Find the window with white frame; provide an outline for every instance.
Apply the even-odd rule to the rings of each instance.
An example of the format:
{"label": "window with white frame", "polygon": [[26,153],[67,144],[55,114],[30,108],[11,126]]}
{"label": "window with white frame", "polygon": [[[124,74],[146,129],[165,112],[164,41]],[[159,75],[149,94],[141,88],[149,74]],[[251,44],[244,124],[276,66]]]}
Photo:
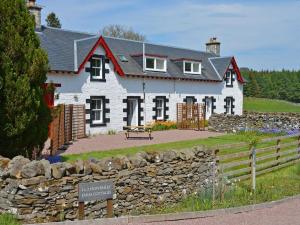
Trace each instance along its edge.
{"label": "window with white frame", "polygon": [[228,70],[226,73],[226,77],[225,78],[226,82],[226,86],[228,87],[232,87],[233,85],[233,71],[232,70]]}
{"label": "window with white frame", "polygon": [[156,102],[157,106],[156,108],[157,112],[157,120],[164,120],[164,99],[160,98],[157,99],[157,104]]}
{"label": "window with white frame", "polygon": [[200,62],[184,61],[184,73],[191,74],[201,74],[201,64]]}
{"label": "window with white frame", "polygon": [[93,79],[102,79],[103,75],[102,77],[102,58],[98,57],[93,57],[91,60],[91,75]]}
{"label": "window with white frame", "polygon": [[162,58],[148,57],[146,57],[146,70],[159,71],[166,72],[167,70],[167,63],[166,59]]}
{"label": "window with white frame", "polygon": [[232,98],[228,97],[227,99],[226,97],[226,114],[231,114],[232,112]]}
{"label": "window with white frame", "polygon": [[91,117],[92,117],[91,119],[93,124],[102,124],[103,122],[103,100],[101,99],[92,99],[91,102]]}

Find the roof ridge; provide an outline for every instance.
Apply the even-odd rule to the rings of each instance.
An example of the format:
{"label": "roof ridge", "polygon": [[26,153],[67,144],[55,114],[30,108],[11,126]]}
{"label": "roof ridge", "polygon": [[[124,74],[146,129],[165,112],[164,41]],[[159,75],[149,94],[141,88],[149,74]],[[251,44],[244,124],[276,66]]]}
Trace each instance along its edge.
{"label": "roof ridge", "polygon": [[96,38],[100,38],[102,36],[96,35],[94,36],[88,37],[80,39],[75,39],[74,42],[77,42],[84,41]]}
{"label": "roof ridge", "polygon": [[173,48],[177,49],[193,51],[198,53],[202,53],[214,55],[214,54],[209,52],[197,50],[194,49],[181,47],[175,46],[164,44],[157,44],[145,41],[146,42],[134,40],[123,38],[113,37],[101,35],[105,38],[108,38],[113,39],[126,41],[130,42],[134,42],[143,44],[144,43],[149,45],[153,45],[165,47]]}
{"label": "roof ridge", "polygon": [[228,58],[232,58],[235,56],[221,56],[223,57],[220,56],[218,57],[212,57],[208,58],[213,60],[214,59],[219,59]]}
{"label": "roof ridge", "polygon": [[45,28],[55,30],[69,32],[81,34],[91,35],[93,36],[97,36],[97,34],[93,33],[78,31],[68,29],[58,28],[51,27],[43,25],[42,27]]}

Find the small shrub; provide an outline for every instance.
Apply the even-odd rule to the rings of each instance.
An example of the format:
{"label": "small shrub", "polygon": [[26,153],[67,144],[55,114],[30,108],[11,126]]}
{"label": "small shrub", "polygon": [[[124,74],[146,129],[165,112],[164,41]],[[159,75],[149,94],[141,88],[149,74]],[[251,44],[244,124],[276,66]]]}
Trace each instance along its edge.
{"label": "small shrub", "polygon": [[116,131],[114,130],[108,130],[108,135],[116,135]]}
{"label": "small shrub", "polygon": [[0,225],[21,225],[13,215],[9,214],[0,214]]}
{"label": "small shrub", "polygon": [[177,129],[177,124],[175,122],[171,121],[155,121],[155,122],[151,124],[153,132],[154,131],[159,131],[166,130]]}

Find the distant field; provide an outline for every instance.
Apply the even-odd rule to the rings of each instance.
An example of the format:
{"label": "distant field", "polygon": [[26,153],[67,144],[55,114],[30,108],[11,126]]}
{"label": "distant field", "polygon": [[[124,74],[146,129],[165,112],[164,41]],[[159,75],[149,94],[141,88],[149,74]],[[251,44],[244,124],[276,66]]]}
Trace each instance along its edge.
{"label": "distant field", "polygon": [[293,112],[300,113],[300,105],[280,100],[267,99],[253,98],[245,98],[244,101],[244,110],[248,111],[257,112]]}

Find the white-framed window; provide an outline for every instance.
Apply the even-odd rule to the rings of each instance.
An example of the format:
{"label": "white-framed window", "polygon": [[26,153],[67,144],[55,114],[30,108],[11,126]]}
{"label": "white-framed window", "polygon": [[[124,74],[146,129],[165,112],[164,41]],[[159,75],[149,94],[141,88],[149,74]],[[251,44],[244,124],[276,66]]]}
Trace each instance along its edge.
{"label": "white-framed window", "polygon": [[98,57],[94,57],[96,56],[92,57],[91,62],[91,75],[93,79],[101,79],[103,78],[102,73],[102,58]]}
{"label": "white-framed window", "polygon": [[231,114],[232,112],[232,98],[226,98],[226,114]]}
{"label": "white-framed window", "polygon": [[92,124],[102,124],[103,122],[103,100],[99,98],[94,98],[96,99],[91,99],[91,118]]}
{"label": "white-framed window", "polygon": [[156,101],[157,107],[157,120],[164,120],[164,99],[160,98],[157,98],[157,103]]}
{"label": "white-framed window", "polygon": [[146,70],[155,71],[159,71],[166,72],[167,70],[167,60],[163,58],[147,57],[145,58],[146,62]]}
{"label": "white-framed window", "polygon": [[202,71],[201,64],[200,62],[184,61],[183,63],[183,67],[184,73],[189,74],[201,74],[201,69]]}
{"label": "white-framed window", "polygon": [[227,86],[232,86],[233,84],[233,80],[234,72],[232,70],[228,70],[226,73],[225,77],[226,85]]}

